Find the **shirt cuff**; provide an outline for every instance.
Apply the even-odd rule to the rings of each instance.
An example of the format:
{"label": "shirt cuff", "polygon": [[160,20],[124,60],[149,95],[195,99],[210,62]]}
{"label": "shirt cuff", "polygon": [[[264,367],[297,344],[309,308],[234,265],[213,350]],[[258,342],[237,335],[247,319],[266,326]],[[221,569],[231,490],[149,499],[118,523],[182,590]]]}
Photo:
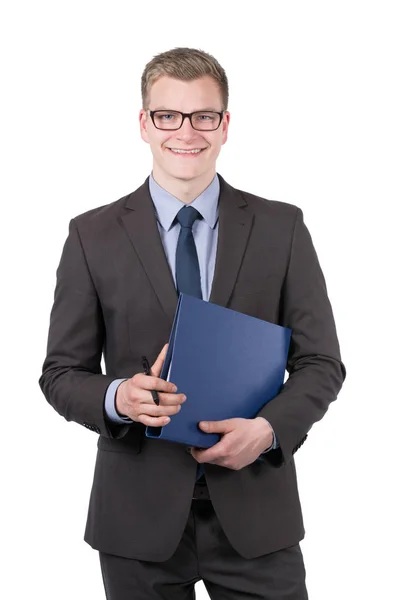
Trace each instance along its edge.
{"label": "shirt cuff", "polygon": [[105,397],[105,403],[104,405],[106,416],[112,421],[119,424],[123,424],[134,423],[129,417],[123,417],[118,414],[115,405],[115,401],[117,389],[122,382],[127,380],[127,378],[123,378],[119,379],[116,379],[111,382],[107,389]]}
{"label": "shirt cuff", "polygon": [[[271,450],[276,449],[280,447],[279,442],[278,443],[274,430],[273,433],[273,442],[271,446],[260,454],[264,454],[270,451]],[[270,426],[272,427],[269,422],[265,419]]]}

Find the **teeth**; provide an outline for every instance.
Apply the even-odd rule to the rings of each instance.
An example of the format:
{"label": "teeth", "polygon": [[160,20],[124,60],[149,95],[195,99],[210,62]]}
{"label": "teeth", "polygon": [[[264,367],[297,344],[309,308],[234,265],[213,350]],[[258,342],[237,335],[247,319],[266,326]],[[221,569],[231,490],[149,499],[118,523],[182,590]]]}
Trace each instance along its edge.
{"label": "teeth", "polygon": [[185,153],[194,153],[192,154],[198,153],[202,150],[201,149],[189,150],[183,150],[170,148],[170,150],[176,153],[180,153],[184,154]]}

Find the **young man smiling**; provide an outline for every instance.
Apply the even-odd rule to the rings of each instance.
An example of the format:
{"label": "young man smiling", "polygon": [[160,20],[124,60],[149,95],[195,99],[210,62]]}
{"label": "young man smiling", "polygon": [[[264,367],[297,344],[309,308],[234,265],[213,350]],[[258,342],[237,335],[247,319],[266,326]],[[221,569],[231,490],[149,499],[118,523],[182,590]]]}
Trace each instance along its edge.
{"label": "young man smiling", "polygon": [[[227,104],[222,97],[220,86],[209,74],[192,80],[178,80],[162,74],[147,91],[146,105],[150,108],[140,110],[140,124],[142,139],[149,143],[153,156],[153,168],[152,175],[155,181],[173,196],[186,204],[193,202],[210,184],[216,175],[216,161],[222,146],[227,139],[230,115],[226,108]],[[177,127],[182,120],[182,116],[175,112],[171,113],[171,109],[185,113],[201,112],[191,118],[195,120],[194,126],[200,129],[193,129],[189,116],[185,118],[179,129],[159,129],[170,127]]]}
{"label": "young man smiling", "polygon": [[[271,600],[306,600],[305,570],[299,543],[305,536],[293,457],[315,422],[321,419],[341,388],[345,375],[324,278],[300,209],[290,204],[266,200],[231,187],[216,171],[216,160],[229,132],[228,84],[225,72],[213,56],[197,49],[177,48],[154,57],[146,66],[142,78],[143,106],[139,113],[141,137],[151,146],[153,171],[140,188],[122,199],[72,219],[57,274],[57,285],[51,318],[47,353],[40,382],[44,395],[60,414],[100,434],[85,539],[98,552],[108,600],[194,598],[194,584],[202,579],[212,599],[255,597]],[[236,418],[199,424],[205,431],[220,433],[221,441],[205,451],[145,437],[145,426],[167,425],[185,402],[185,391],[159,378],[180,290],[232,309],[292,328],[292,339],[287,366],[289,377],[281,392],[251,419]],[[154,359],[151,376],[142,373],[141,355]],[[153,403],[152,389],[159,391],[160,405]],[[100,362],[104,352],[106,374],[101,373]]]}

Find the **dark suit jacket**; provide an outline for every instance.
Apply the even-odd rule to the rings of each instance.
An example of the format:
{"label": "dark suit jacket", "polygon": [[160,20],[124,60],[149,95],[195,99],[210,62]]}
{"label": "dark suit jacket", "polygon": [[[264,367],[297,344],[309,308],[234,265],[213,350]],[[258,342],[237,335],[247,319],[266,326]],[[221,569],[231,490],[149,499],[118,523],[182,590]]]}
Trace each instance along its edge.
{"label": "dark suit jacket", "polygon": [[[57,281],[50,323],[47,353],[39,383],[47,400],[67,420],[76,422],[99,434],[96,464],[84,539],[94,548],[109,553],[149,561],[165,561],[173,554],[182,536],[191,506],[197,463],[183,445],[147,438],[142,423],[121,426],[108,422],[104,412],[104,398],[108,386],[114,378],[129,377],[142,370],[141,357],[144,353],[152,363],[168,340],[178,297],[159,234],[147,180],[136,191],[113,203],[90,211],[71,220],[69,233],[57,272]],[[205,463],[205,473],[211,499],[220,522],[232,546],[245,558],[253,558],[297,543],[305,537],[293,455],[305,440],[312,425],[323,417],[330,403],[336,398],[345,377],[332,312],[320,266],[300,209],[291,204],[267,200],[231,187],[219,176],[221,188],[219,203],[219,235],[215,271],[210,301],[253,316],[292,328],[293,332],[287,368],[289,377],[282,391],[257,414],[270,421],[281,447],[264,455],[262,462],[255,462],[238,471]],[[107,374],[102,374],[100,364],[103,351]]]}

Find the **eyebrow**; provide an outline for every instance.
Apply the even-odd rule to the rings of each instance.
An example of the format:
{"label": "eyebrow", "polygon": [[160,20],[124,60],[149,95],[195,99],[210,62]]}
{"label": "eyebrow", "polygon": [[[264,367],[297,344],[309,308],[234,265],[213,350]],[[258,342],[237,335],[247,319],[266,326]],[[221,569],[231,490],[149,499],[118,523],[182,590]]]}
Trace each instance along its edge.
{"label": "eyebrow", "polygon": [[[205,108],[198,109],[194,111],[191,112],[222,112],[215,109],[216,108],[207,107]],[[177,112],[182,112],[175,109],[168,108],[164,106],[160,106],[152,110],[169,110]]]}

